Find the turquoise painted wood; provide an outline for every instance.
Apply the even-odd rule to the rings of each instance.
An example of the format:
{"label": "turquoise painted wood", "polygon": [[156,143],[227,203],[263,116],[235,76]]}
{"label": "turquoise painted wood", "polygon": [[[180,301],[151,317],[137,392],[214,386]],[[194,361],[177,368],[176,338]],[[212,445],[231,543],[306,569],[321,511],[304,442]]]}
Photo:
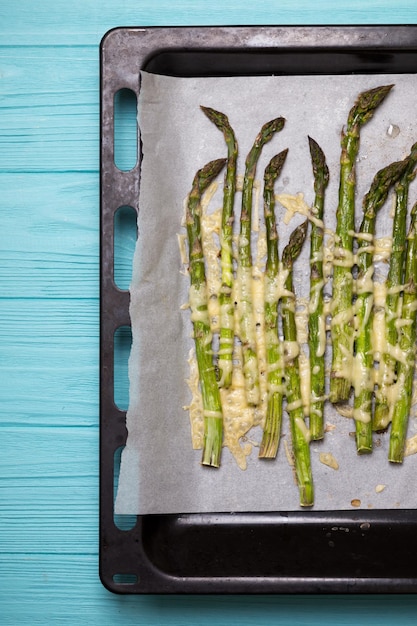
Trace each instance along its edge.
{"label": "turquoise painted wood", "polygon": [[[298,625],[415,624],[417,597],[338,596],[206,597],[118,597],[103,589],[98,577],[98,490],[99,200],[99,40],[109,28],[125,25],[263,24],[350,24],[417,23],[416,0],[341,0],[338,4],[331,0],[265,0],[247,6],[239,0],[129,0],[17,1],[0,3],[0,438],[3,447],[0,456],[0,623],[12,626],[54,624],[174,626],[236,626],[288,624]],[[118,395],[120,403],[126,402],[126,338],[121,336],[118,369]],[[121,240],[119,274],[122,281],[128,277],[132,244]]]}

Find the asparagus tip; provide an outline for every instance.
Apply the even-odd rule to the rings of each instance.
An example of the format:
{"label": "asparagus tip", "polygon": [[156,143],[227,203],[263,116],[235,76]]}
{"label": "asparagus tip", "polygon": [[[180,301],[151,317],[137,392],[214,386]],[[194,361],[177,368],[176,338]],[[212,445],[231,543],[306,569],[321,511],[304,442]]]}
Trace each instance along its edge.
{"label": "asparagus tip", "polygon": [[208,119],[212,122],[222,131],[225,127],[229,127],[229,122],[228,118],[225,114],[210,107],[207,107],[200,104],[200,108],[204,114],[208,117]]}
{"label": "asparagus tip", "polygon": [[288,149],[285,149],[273,157],[265,169],[264,176],[264,183],[266,189],[272,189],[275,181],[279,175],[286,159],[288,153]]}
{"label": "asparagus tip", "polygon": [[279,117],[271,120],[263,125],[255,141],[255,146],[259,146],[264,144],[268,142],[273,136],[277,132],[281,131],[284,126],[286,121],[284,117]]}
{"label": "asparagus tip", "polygon": [[228,160],[224,158],[220,158],[209,162],[199,170],[196,174],[194,178],[192,191],[200,195],[204,192],[211,183],[218,175],[221,171],[225,165]]}
{"label": "asparagus tip", "polygon": [[326,162],[325,156],[323,151],[319,145],[312,137],[308,136],[309,147],[310,151],[312,165],[313,169],[313,173],[315,180],[315,189],[317,193],[318,188],[322,189],[328,186],[329,178],[329,169]]}
{"label": "asparagus tip", "polygon": [[294,229],[290,236],[289,242],[283,251],[282,255],[282,259],[284,267],[289,268],[300,253],[306,237],[308,225],[308,219],[307,219]]}
{"label": "asparagus tip", "polygon": [[349,122],[353,122],[355,121],[360,124],[364,124],[372,117],[375,110],[384,100],[394,86],[394,84],[389,84],[370,89],[359,94],[356,101],[349,114]]}

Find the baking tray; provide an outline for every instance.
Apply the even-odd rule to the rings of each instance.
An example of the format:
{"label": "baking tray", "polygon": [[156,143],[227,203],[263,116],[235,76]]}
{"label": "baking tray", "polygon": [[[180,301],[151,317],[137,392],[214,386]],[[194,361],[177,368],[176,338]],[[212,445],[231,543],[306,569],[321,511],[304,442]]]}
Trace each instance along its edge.
{"label": "baking tray", "polygon": [[417,510],[300,511],[268,513],[153,515],[137,516],[133,527],[123,531],[123,525],[115,523],[114,509],[115,455],[126,442],[125,412],[117,408],[114,399],[114,337],[118,328],[129,325],[129,292],[118,289],[114,280],[114,233],[115,215],[119,207],[129,206],[138,211],[140,176],[140,136],[137,164],[128,172],[121,171],[114,165],[114,96],[121,89],[128,88],[139,96],[139,70],[173,76],[285,75],[417,73],[417,26],[319,26],[313,27],[236,26],[232,27],[155,27],[116,28],[106,34],[101,43],[101,160],[100,386],[100,577],[106,588],[117,593],[391,593],[413,593],[417,591]]}

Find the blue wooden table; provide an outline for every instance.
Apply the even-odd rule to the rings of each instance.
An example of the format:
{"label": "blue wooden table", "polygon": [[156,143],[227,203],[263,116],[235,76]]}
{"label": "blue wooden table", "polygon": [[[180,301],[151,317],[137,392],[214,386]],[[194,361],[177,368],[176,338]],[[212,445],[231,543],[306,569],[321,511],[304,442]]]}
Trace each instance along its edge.
{"label": "blue wooden table", "polygon": [[[267,0],[247,6],[240,1],[200,0],[107,0],[1,1],[0,6],[0,355],[0,436],[2,451],[0,458],[0,624],[66,624],[221,625],[278,624],[415,624],[416,596],[269,596],[263,597],[115,596],[102,587],[98,575],[98,524],[99,252],[99,42],[107,29],[125,25],[318,24],[417,24],[416,0],[342,0],[338,3],[327,0]],[[122,404],[128,390],[121,382],[118,390]]]}

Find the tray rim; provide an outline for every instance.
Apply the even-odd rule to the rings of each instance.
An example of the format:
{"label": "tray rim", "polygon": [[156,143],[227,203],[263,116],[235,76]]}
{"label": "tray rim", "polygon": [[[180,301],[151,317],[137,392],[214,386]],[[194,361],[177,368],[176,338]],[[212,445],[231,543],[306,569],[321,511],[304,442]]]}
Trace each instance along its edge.
{"label": "tray rim", "polygon": [[[114,166],[111,140],[107,139],[113,136],[111,95],[125,86],[139,95],[139,72],[163,43],[165,50],[193,51],[191,36],[200,35],[198,50],[264,50],[266,45],[251,45],[250,35],[256,33],[273,39],[270,48],[278,44],[284,49],[323,49],[337,47],[350,52],[354,49],[389,49],[395,45],[398,50],[417,50],[417,25],[281,26],[157,26],[115,27],[106,32],[100,43],[100,539],[100,557],[99,572],[102,583],[110,591],[117,593],[313,593],[408,593],[417,591],[417,578],[392,579],[388,578],[354,578],[330,579],[295,577],[290,579],[275,577],[256,578],[245,576],[210,579],[194,577],[187,578],[168,575],[155,567],[148,557],[141,542],[143,516],[139,516],[136,526],[129,531],[122,531],[115,526],[113,520],[113,459],[116,449],[126,444],[127,433],[125,423],[126,412],[116,408],[113,398],[113,333],[120,326],[129,326],[129,293],[118,289],[113,280],[113,221],[115,212],[120,206],[127,205],[138,211],[140,150],[137,165],[128,172],[121,172]],[[138,564],[139,579],[137,583],[126,585],[115,582],[111,573],[120,561]],[[367,519],[366,513],[335,511],[336,517],[342,513],[348,524]],[[246,38],[244,43],[225,46],[223,37],[227,33]],[[394,524],[401,523],[402,511],[383,511]],[[201,42],[209,40],[210,35],[216,35],[216,44]],[[318,43],[324,32],[327,36],[325,45]],[[112,192],[118,185],[123,187],[123,194]],[[417,531],[417,510],[412,521]],[[132,63],[132,53],[136,54],[136,62]],[[140,33],[148,42],[141,42]],[[313,521],[315,516],[312,511],[309,515]],[[119,52],[123,42],[123,55]]]}

